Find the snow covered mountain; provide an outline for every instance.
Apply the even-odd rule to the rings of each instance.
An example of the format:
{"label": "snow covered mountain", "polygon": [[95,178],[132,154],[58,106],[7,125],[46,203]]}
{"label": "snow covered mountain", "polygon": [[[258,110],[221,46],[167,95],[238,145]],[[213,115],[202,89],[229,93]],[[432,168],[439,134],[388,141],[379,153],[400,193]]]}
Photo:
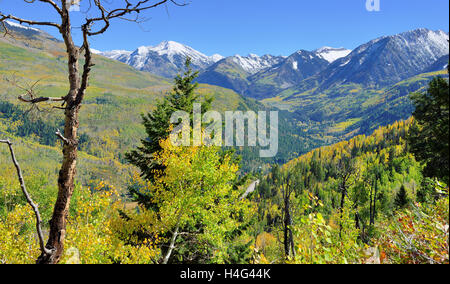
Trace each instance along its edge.
{"label": "snow covered mountain", "polygon": [[329,65],[329,61],[323,58],[314,52],[304,50],[300,50],[286,58],[280,63],[259,72],[249,78],[251,84],[246,93],[245,94],[254,98],[266,98],[287,88],[293,87],[305,79],[318,73],[323,70]]}
{"label": "snow covered mountain", "polygon": [[331,63],[341,58],[345,57],[351,53],[351,50],[350,50],[343,48],[336,48],[328,47],[326,46],[313,51],[317,56],[328,61],[330,63]]}
{"label": "snow covered mountain", "polygon": [[237,55],[225,58],[219,61],[202,71],[198,79],[198,82],[216,85],[234,90],[241,94],[245,94],[251,83],[248,77],[280,64],[287,58],[282,56],[276,56],[268,55],[260,56],[252,54],[244,57],[244,56]]}
{"label": "snow covered mountain", "polygon": [[202,70],[224,58],[217,54],[211,56],[207,56],[192,48],[182,44],[172,41],[165,41],[156,46],[142,46],[138,48],[133,52],[121,50],[116,50],[99,53],[103,56],[123,62],[141,71],[145,71],[165,77],[174,77],[184,66],[185,61],[188,56],[192,59],[192,67],[197,70]]}
{"label": "snow covered mountain", "polygon": [[237,64],[241,66],[243,70],[251,74],[254,74],[264,69],[269,68],[273,66],[282,62],[286,57],[279,56],[265,55],[260,57],[259,55],[251,54],[245,57],[238,55],[232,56],[232,60]]}
{"label": "snow covered mountain", "polygon": [[256,98],[265,98],[274,96],[284,90],[291,88],[306,90],[317,87],[322,90],[335,85],[353,83],[364,86],[381,87],[396,83],[419,74],[426,70],[433,70],[444,65],[445,56],[449,54],[448,33],[441,31],[433,31],[426,29],[418,29],[395,35],[380,37],[360,46],[353,51],[343,48],[323,47],[313,51],[301,50],[287,57],[268,55],[260,56],[252,54],[245,56],[237,55],[224,58],[219,55],[207,56],[185,45],[171,41],[167,41],[153,47],[140,47],[133,52],[118,50],[100,53],[105,56],[128,64],[139,70],[148,72],[169,78],[173,78],[183,68],[186,57],[191,57],[194,69],[201,71],[198,82],[210,84],[232,89],[241,94]]}
{"label": "snow covered mountain", "polygon": [[9,20],[5,21],[7,28],[19,29],[24,30],[29,30],[37,32],[40,32],[40,30],[35,28],[29,27],[31,26],[27,26],[11,21],[7,21]]}
{"label": "snow covered mountain", "polygon": [[[3,36],[4,26],[0,23],[0,41],[12,43],[20,46],[27,47],[32,47],[38,49],[54,50],[58,50],[62,42],[58,40],[44,31],[31,27],[27,25],[23,25],[16,22],[8,20],[4,22],[5,26],[8,31],[12,36]],[[20,40],[27,37],[27,41]]]}
{"label": "snow covered mountain", "polygon": [[380,37],[358,47],[347,56],[334,61],[330,66],[320,73],[319,80],[323,88],[327,88],[333,85],[351,83],[361,84],[365,86],[387,86],[419,74],[425,69],[442,57],[449,54],[449,34],[443,31],[434,31],[427,29],[418,29],[395,35]]}

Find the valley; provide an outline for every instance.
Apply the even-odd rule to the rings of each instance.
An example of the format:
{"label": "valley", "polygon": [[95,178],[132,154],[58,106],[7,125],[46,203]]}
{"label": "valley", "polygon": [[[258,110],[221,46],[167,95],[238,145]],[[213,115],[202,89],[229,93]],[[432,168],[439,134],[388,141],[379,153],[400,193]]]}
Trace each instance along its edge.
{"label": "valley", "polygon": [[[32,22],[0,13],[0,263],[184,264],[400,264],[449,263],[448,120],[449,32],[421,28],[364,40],[351,49],[326,46],[310,49],[299,46],[290,54],[256,54],[223,56],[213,51],[208,55],[182,43],[167,40],[150,47],[142,37],[141,46],[127,50],[95,50],[88,39],[108,31],[111,19],[137,21],[122,16],[152,9],[170,2],[126,1],[126,8],[107,11],[103,5],[119,5],[98,0],[83,13],[81,29],[70,23],[80,21],[76,2],[37,1],[52,6],[62,19],[61,25],[50,22]],[[220,140],[228,142],[213,146],[200,143],[217,138],[222,133],[212,126],[226,129]],[[61,38],[50,35],[38,26],[58,27]],[[82,33],[82,46],[73,45],[73,37],[79,40],[75,30]],[[276,156],[260,154],[269,148],[277,151]],[[174,137],[187,142],[182,147],[173,142]],[[269,121],[263,123],[264,112],[271,112]],[[89,18],[91,10],[99,13],[99,18]],[[237,140],[249,141],[242,147]]]}

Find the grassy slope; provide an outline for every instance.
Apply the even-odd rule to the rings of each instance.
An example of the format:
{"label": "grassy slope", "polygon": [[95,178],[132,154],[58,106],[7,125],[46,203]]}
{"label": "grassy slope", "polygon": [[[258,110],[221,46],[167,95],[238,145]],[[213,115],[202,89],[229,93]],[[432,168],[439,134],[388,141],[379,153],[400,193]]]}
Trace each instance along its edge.
{"label": "grassy slope", "polygon": [[[172,83],[166,79],[154,76],[148,73],[140,72],[125,64],[99,56],[95,56],[95,65],[81,115],[80,134],[87,133],[92,140],[86,152],[81,154],[79,181],[86,185],[91,179],[106,179],[120,184],[124,183],[123,174],[130,168],[119,164],[119,157],[139,142],[143,135],[140,114],[145,113],[153,109],[157,101],[170,91]],[[0,100],[20,105],[16,97],[23,92],[5,79],[14,79],[22,85],[31,84],[40,79],[37,91],[40,96],[64,96],[68,89],[66,74],[66,59],[58,44],[52,42],[52,48],[46,50],[40,40],[24,40],[9,42],[0,39]],[[10,125],[11,121],[2,120],[0,114],[0,137],[14,139],[18,144],[18,155],[24,164],[50,175],[56,174],[60,156],[59,148],[40,145],[36,143],[36,139],[12,137],[6,130]],[[233,91],[215,86],[201,85],[198,92],[204,96],[211,96],[215,98],[213,107],[219,111],[234,110],[241,106],[247,106],[247,101]],[[47,120],[62,121],[62,111],[54,110],[42,113],[32,112],[28,115]],[[2,167],[9,161],[6,151],[0,151],[0,159]],[[48,106],[43,106],[45,110],[50,110]],[[21,105],[24,109],[28,106]]]}
{"label": "grassy slope", "polygon": [[437,72],[421,74],[392,86],[381,89],[368,89],[356,84],[341,85],[323,91],[313,88],[306,91],[300,91],[294,88],[286,90],[275,97],[263,101],[267,104],[298,113],[308,125],[308,131],[322,135],[326,139],[342,140],[358,134],[371,134],[377,127],[390,124],[398,120],[406,119],[410,116],[413,109],[409,97],[410,92],[423,91],[431,79],[436,76],[448,77],[446,70]]}

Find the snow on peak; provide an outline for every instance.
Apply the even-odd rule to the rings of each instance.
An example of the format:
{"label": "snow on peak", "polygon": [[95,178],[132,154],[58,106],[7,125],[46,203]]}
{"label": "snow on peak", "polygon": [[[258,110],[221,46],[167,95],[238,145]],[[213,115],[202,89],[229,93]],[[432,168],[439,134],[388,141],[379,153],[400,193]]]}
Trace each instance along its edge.
{"label": "snow on peak", "polygon": [[8,21],[5,21],[7,25],[9,25],[11,27],[23,29],[28,30],[39,31],[38,29],[22,25],[18,23],[12,21],[6,20]]}
{"label": "snow on peak", "polygon": [[[124,50],[111,50],[113,51],[100,52],[96,54],[99,54],[112,59],[122,61],[121,58],[129,58],[132,52]],[[95,53],[94,50],[93,52]]]}
{"label": "snow on peak", "polygon": [[219,54],[215,54],[210,57],[214,62],[215,63],[225,58],[225,57]]}
{"label": "snow on peak", "polygon": [[[208,56],[188,46],[172,41],[164,41],[155,46],[141,46],[132,52],[124,50],[114,50],[100,53],[104,56],[127,64],[139,70],[143,70],[147,71],[151,70],[155,70],[156,74],[166,76],[172,76],[173,70],[183,68],[187,57],[191,58],[193,67],[197,69],[204,69],[223,59],[224,57],[218,54]],[[158,68],[162,68],[163,71],[158,70]]]}
{"label": "snow on peak", "polygon": [[90,51],[94,54],[102,54],[102,52],[98,50],[91,48]]}
{"label": "snow on peak", "polygon": [[326,46],[313,51],[319,57],[331,63],[341,58],[345,57],[351,53],[351,50],[350,50],[343,48],[334,48]]}
{"label": "snow on peak", "polygon": [[254,74],[264,69],[269,68],[276,64],[280,63],[281,59],[281,57],[277,57],[270,55],[259,56],[255,54],[248,54],[250,55],[243,57],[245,56],[237,55],[233,56],[233,61],[237,64],[241,66],[245,71],[251,74]]}
{"label": "snow on peak", "polygon": [[445,32],[441,30],[435,31],[423,28],[421,28],[396,35],[388,37],[390,42],[390,45],[408,54],[414,54],[414,56],[421,57],[423,61],[427,60],[435,61],[445,55],[449,54],[449,35]]}
{"label": "snow on peak", "polygon": [[200,53],[193,49],[189,47],[179,43],[172,41],[163,41],[158,45],[154,47],[149,47],[149,50],[156,52],[160,55],[171,55],[183,53],[191,53],[200,54]]}
{"label": "snow on peak", "polygon": [[143,66],[146,60],[146,57],[156,54],[156,55],[166,57],[173,62],[175,59],[175,57],[191,58],[193,64],[204,67],[214,63],[224,58],[223,56],[216,54],[210,57],[188,46],[172,41],[164,41],[159,44],[155,46],[142,46],[132,53],[132,57],[138,57],[138,60],[134,61],[138,63],[137,69]]}

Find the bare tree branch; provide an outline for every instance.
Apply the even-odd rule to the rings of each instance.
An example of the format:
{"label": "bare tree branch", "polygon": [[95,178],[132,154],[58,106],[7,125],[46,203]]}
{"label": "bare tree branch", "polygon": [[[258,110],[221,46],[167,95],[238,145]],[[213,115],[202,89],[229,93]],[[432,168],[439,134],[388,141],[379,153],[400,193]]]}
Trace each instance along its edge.
{"label": "bare tree branch", "polygon": [[[71,198],[75,189],[75,182],[78,154],[78,140],[79,116],[84,97],[89,84],[89,76],[94,65],[92,54],[89,43],[89,37],[103,33],[109,28],[111,19],[125,19],[138,22],[140,13],[167,3],[172,3],[178,6],[183,6],[187,4],[180,4],[173,0],[124,0],[123,7],[108,10],[105,6],[106,0],[89,0],[89,12],[98,13],[92,17],[87,17],[81,27],[83,35],[83,42],[80,48],[73,42],[70,8],[76,0],[60,0],[60,6],[53,0],[24,0],[28,3],[42,2],[50,5],[60,16],[60,23],[27,20],[0,12],[0,22],[5,27],[5,20],[12,20],[23,24],[43,26],[52,26],[58,28],[66,46],[68,80],[70,89],[64,97],[39,97],[33,91],[35,84],[27,88],[21,88],[27,93],[19,97],[20,101],[31,104],[33,108],[37,108],[40,102],[62,102],[65,118],[64,135],[58,130],[55,135],[64,142],[62,151],[63,157],[58,178],[58,194],[53,211],[47,244],[36,263],[49,264],[58,263],[63,256],[67,218],[69,211]],[[79,71],[79,58],[84,52],[84,61],[83,70]],[[136,16],[132,19],[126,18],[129,16]],[[97,23],[99,28],[93,30]]]}
{"label": "bare tree branch", "polygon": [[36,228],[39,241],[40,249],[43,254],[51,254],[52,252],[45,247],[44,239],[42,230],[41,225],[42,221],[40,215],[38,207],[33,201],[30,196],[27,190],[23,177],[21,168],[16,158],[13,148],[12,143],[8,140],[0,140],[0,143],[7,144],[9,148],[12,160],[17,172],[19,182],[23,193],[28,203],[32,208],[34,212],[36,220]]}
{"label": "bare tree branch", "polygon": [[36,104],[42,102],[60,102],[65,101],[65,97],[59,97],[61,98],[55,97],[42,97],[31,99],[27,99],[23,97],[26,95],[21,95],[17,98],[21,101],[27,103]]}
{"label": "bare tree branch", "polygon": [[25,23],[29,25],[49,26],[52,26],[57,28],[60,29],[60,25],[52,22],[48,22],[34,21],[24,19],[16,17],[12,15],[6,15],[0,12],[0,22],[4,23],[3,22],[9,19],[12,20],[19,22],[20,24],[24,24]]}
{"label": "bare tree branch", "polygon": [[56,133],[55,133],[57,137],[61,139],[65,144],[69,144],[70,142],[70,140],[64,137],[60,131],[59,128]]}
{"label": "bare tree branch", "polygon": [[[186,6],[186,3],[179,3],[173,0],[161,0],[153,4],[150,4],[151,0],[143,0],[133,4],[126,0],[125,1],[127,6],[123,8],[119,8],[109,11],[102,4],[102,0],[94,0],[94,2],[101,14],[99,17],[90,18],[86,19],[86,24],[89,28],[94,23],[99,22],[103,22],[103,27],[94,32],[89,30],[88,35],[91,36],[101,34],[105,32],[109,28],[110,24],[110,20],[117,18],[138,22],[138,17],[140,12],[150,9],[155,8],[164,4],[170,2],[178,6]],[[135,14],[137,18],[133,19],[128,19],[123,16]]]}

